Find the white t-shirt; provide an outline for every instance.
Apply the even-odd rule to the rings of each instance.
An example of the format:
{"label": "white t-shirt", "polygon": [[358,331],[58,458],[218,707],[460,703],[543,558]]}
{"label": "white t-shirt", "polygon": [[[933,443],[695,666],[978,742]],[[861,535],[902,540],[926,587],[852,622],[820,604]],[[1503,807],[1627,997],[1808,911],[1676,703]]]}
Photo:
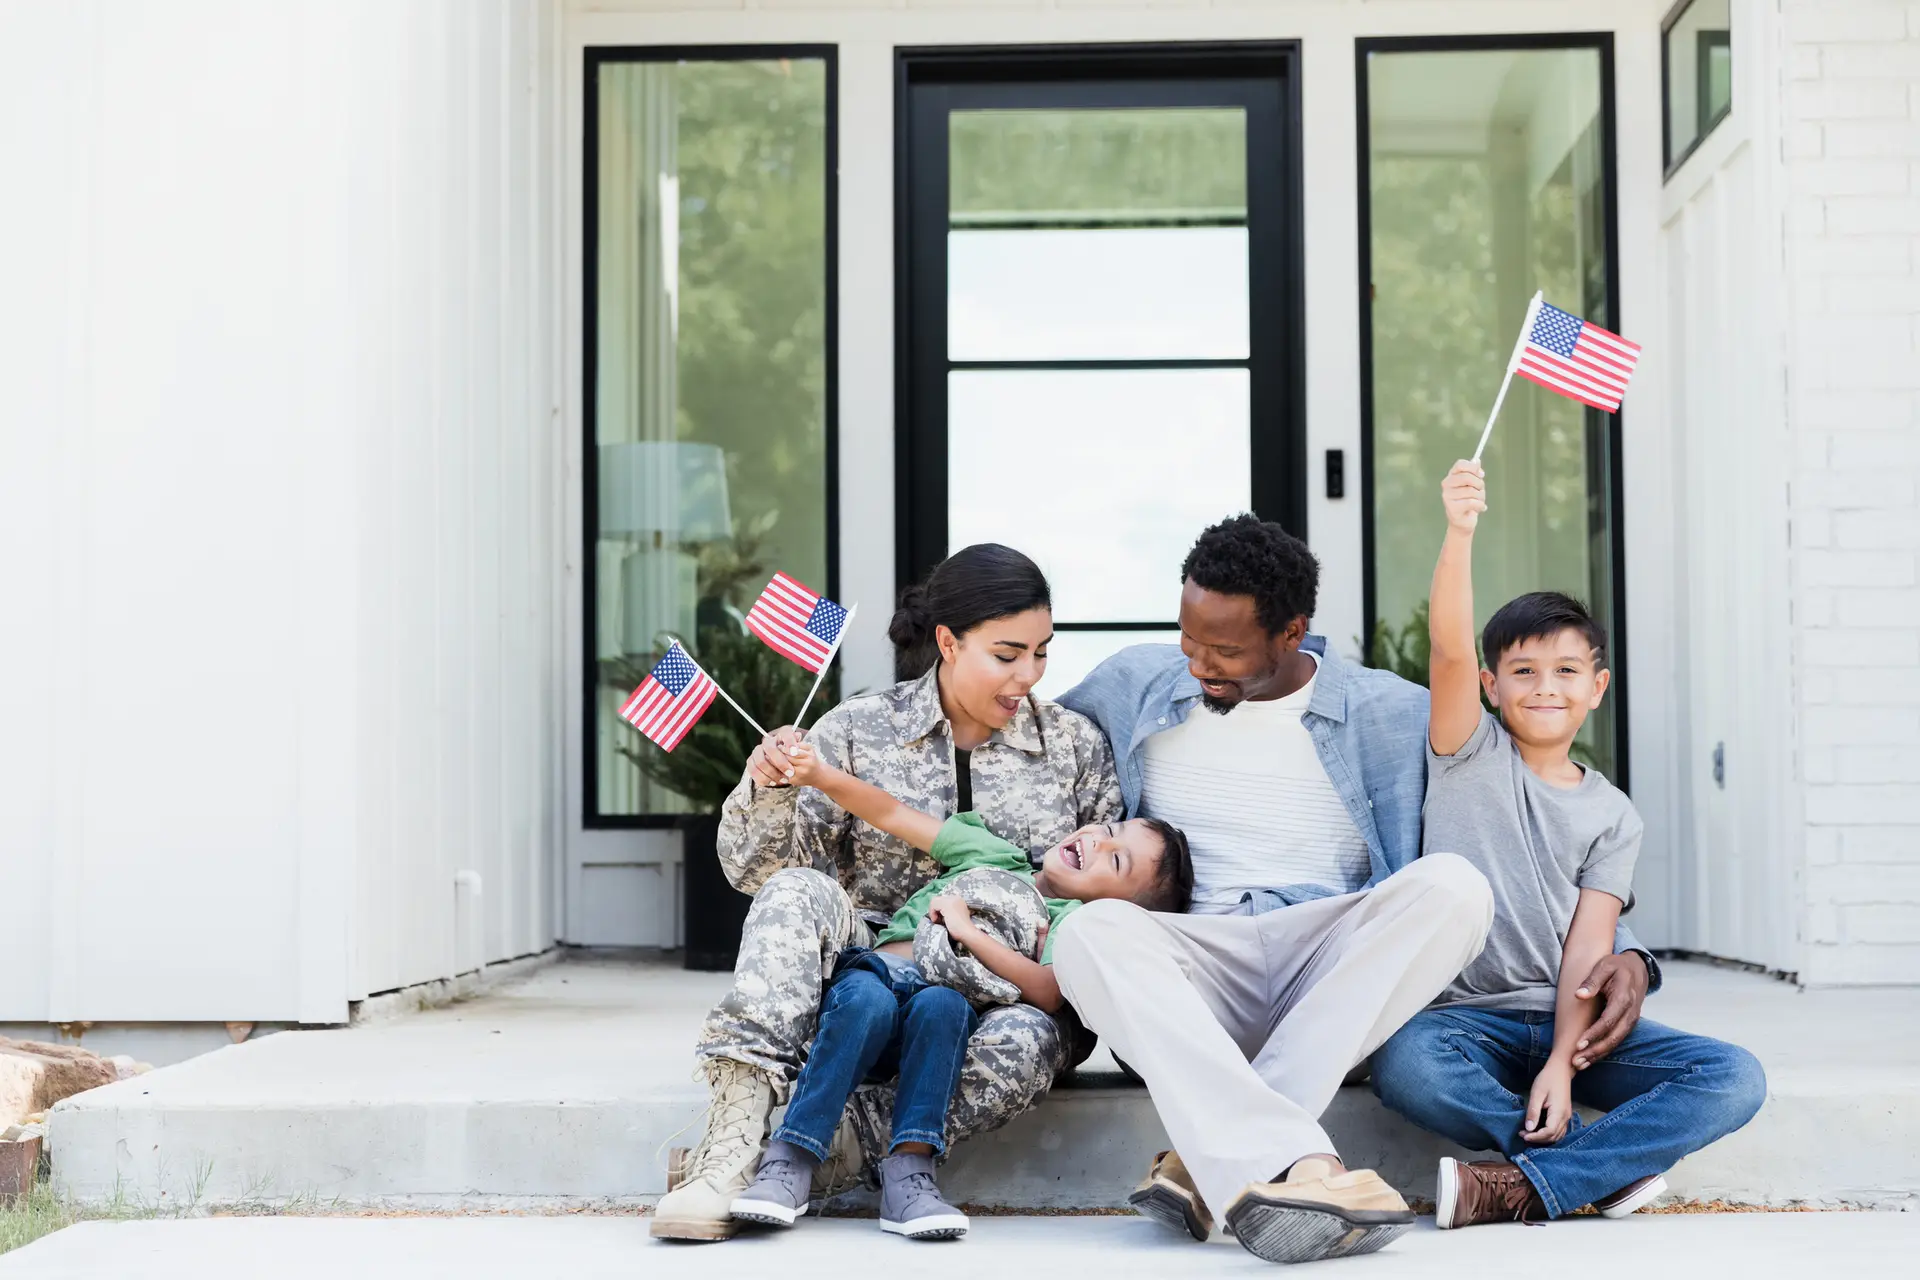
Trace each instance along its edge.
{"label": "white t-shirt", "polygon": [[1361,888],[1371,872],[1368,848],[1327,775],[1301,715],[1309,707],[1317,672],[1301,689],[1279,700],[1241,702],[1224,715],[1196,706],[1182,723],[1152,736],[1144,743],[1142,812],[1180,827],[1189,838],[1195,871],[1194,911],[1203,914],[1235,911],[1248,891],[1314,883],[1344,892]]}

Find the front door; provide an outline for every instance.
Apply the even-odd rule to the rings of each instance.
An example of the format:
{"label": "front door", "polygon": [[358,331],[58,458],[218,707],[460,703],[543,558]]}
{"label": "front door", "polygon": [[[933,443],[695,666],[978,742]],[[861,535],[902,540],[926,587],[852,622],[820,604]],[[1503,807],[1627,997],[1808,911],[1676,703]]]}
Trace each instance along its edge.
{"label": "front door", "polygon": [[1035,558],[1052,581],[1056,634],[1042,694],[1057,696],[1106,655],[1132,642],[1175,639],[1180,563],[1201,528],[1249,509],[1306,537],[1295,48],[1263,44],[1202,52],[1177,46],[902,54],[901,170],[897,562],[901,584],[916,580],[950,551],[978,541],[1007,542]]}

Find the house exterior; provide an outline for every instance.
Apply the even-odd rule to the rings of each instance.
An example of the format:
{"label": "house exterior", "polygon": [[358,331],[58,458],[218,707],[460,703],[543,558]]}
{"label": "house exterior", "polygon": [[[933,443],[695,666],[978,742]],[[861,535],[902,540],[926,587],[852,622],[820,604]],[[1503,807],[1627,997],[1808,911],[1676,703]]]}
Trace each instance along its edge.
{"label": "house exterior", "polygon": [[884,622],[897,588],[953,547],[990,536],[1029,549],[1055,577],[1058,632],[1047,694],[1121,643],[1170,634],[1180,551],[1204,522],[1251,508],[1305,535],[1324,564],[1316,629],[1351,655],[1405,662],[1438,531],[1437,478],[1474,444],[1531,294],[1640,341],[1645,355],[1617,418],[1516,382],[1489,448],[1494,534],[1479,569],[1482,608],[1541,585],[1583,594],[1614,630],[1618,698],[1582,747],[1630,790],[1648,823],[1632,923],[1650,945],[1733,959],[1816,984],[1920,983],[1920,7],[1888,0],[1264,0],[1159,6],[1112,0],[710,0],[92,3],[14,4],[0,18],[0,558],[8,586],[0,804],[0,1031],[344,1022],[353,1002],[565,945],[675,945],[688,783],[618,720],[618,706],[669,635],[682,636],[766,724],[788,717],[808,677],[728,647],[736,619],[774,568],[861,609],[839,661],[843,692],[892,678]]}

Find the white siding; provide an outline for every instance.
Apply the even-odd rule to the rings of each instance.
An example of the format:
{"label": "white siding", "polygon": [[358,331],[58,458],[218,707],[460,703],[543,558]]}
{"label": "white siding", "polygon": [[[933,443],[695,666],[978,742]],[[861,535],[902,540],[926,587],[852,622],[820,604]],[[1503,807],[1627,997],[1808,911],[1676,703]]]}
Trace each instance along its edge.
{"label": "white siding", "polygon": [[1788,409],[1794,472],[1790,489],[1794,599],[1794,688],[1802,730],[1801,778],[1805,799],[1805,981],[1851,983],[1920,981],[1920,274],[1920,6],[1877,0],[1785,0],[1781,16],[1783,151],[1789,179],[1785,265],[1791,317]]}
{"label": "white siding", "polygon": [[[1681,847],[1676,873],[1672,945],[1790,972],[1800,968],[1798,793],[1791,787],[1793,711],[1788,665],[1786,481],[1790,463],[1784,405],[1785,355],[1778,264],[1782,254],[1775,57],[1763,5],[1737,0],[1734,9],[1735,108],[1666,186],[1661,260],[1669,300],[1664,332],[1647,360],[1667,368],[1678,561],[1674,607],[1681,657],[1676,713]],[[1716,747],[1723,755],[1724,783],[1713,778]]]}
{"label": "white siding", "polygon": [[559,784],[553,163],[555,16],[543,3],[142,3],[9,6],[0,17],[0,153],[9,157],[0,239],[0,565],[10,596],[0,640],[0,846],[10,910],[0,937],[0,1020],[336,1020],[352,997],[453,971],[454,871],[477,870],[485,890],[464,965],[548,946]]}

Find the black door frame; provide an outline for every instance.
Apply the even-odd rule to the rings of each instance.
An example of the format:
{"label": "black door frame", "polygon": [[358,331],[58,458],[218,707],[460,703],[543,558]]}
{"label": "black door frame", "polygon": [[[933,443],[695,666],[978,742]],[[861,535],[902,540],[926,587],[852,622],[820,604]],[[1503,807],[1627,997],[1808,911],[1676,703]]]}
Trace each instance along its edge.
{"label": "black door frame", "polygon": [[[1370,123],[1368,59],[1372,53],[1503,51],[1594,49],[1599,59],[1602,178],[1606,188],[1602,235],[1607,259],[1606,326],[1614,332],[1626,332],[1621,315],[1614,35],[1609,31],[1587,32],[1360,38],[1355,43],[1360,359],[1363,642],[1370,646],[1377,622],[1374,472],[1374,352],[1372,310]],[[1611,613],[1609,655],[1615,743],[1613,783],[1629,791],[1630,770],[1626,579],[1624,525],[1623,412],[1614,414],[1607,441]]]}
{"label": "black door frame", "polygon": [[[946,376],[950,367],[946,345],[947,114],[957,106],[1064,107],[1241,106],[1248,108],[1249,360],[1096,361],[1095,368],[1248,366],[1250,372],[1252,497],[1254,512],[1307,537],[1304,299],[1299,43],[1274,42],[899,49],[896,54],[895,151],[895,433],[896,579],[901,588],[918,580],[948,552]],[[1057,630],[1169,628],[1171,619],[1055,623]],[[1061,361],[1037,367],[1080,367],[1088,362]],[[916,204],[916,188],[930,197]]]}

